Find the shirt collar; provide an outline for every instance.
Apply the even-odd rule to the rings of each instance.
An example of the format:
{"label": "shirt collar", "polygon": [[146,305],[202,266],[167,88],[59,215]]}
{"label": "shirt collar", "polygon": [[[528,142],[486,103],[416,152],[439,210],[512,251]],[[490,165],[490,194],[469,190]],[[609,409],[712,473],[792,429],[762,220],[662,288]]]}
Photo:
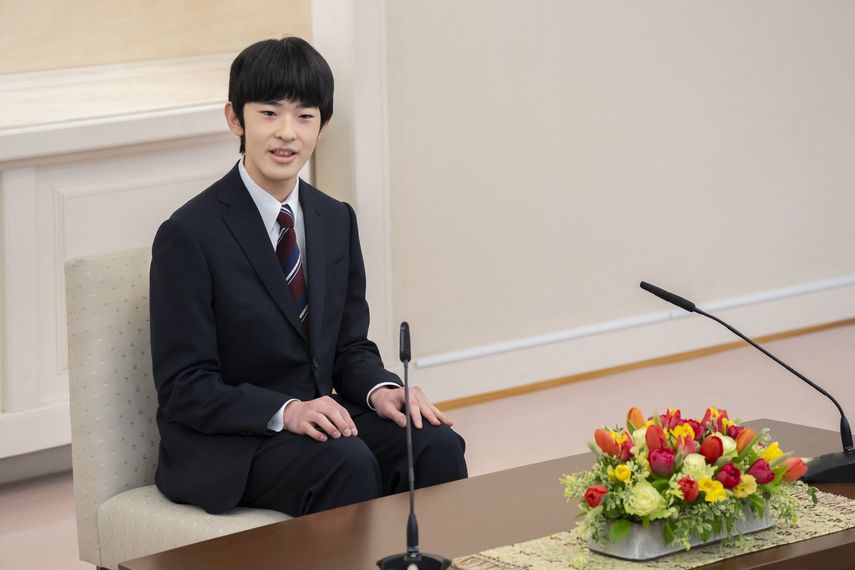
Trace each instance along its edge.
{"label": "shirt collar", "polygon": [[[277,218],[282,204],[270,194],[264,190],[251,178],[244,165],[242,158],[238,164],[238,168],[240,176],[260,214],[265,227],[269,233],[277,222]],[[300,180],[298,178],[292,191],[284,203],[288,204],[295,213],[299,207],[299,200]]]}

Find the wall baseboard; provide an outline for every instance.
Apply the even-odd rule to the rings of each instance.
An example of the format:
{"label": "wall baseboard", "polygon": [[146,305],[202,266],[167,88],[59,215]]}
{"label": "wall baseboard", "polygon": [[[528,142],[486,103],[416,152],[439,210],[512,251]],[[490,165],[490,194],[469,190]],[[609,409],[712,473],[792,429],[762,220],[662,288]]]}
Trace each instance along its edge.
{"label": "wall baseboard", "polygon": [[[511,395],[528,391],[532,385],[548,387],[614,373],[646,362],[704,350],[726,350],[735,340],[730,332],[707,319],[676,309],[669,311],[592,325],[548,335],[416,359],[411,381],[423,387],[434,401],[453,406],[461,401],[475,403],[480,396],[491,400],[494,393]],[[701,307],[728,321],[751,337],[772,340],[778,335],[802,334],[813,327],[844,324],[855,316],[855,275],[837,278],[702,304]]]}
{"label": "wall baseboard", "polygon": [[[745,347],[746,343],[740,340],[733,342],[709,347],[602,369],[533,383],[457,399],[443,401],[436,404],[443,411],[484,403],[513,396],[522,395],[586,380],[608,376],[639,369],[690,360]],[[855,325],[855,317],[844,320],[766,335],[752,339],[760,345],[770,342],[845,326]]]}
{"label": "wall baseboard", "polygon": [[16,456],[0,459],[0,485],[69,471],[72,469],[71,448],[70,444]]}

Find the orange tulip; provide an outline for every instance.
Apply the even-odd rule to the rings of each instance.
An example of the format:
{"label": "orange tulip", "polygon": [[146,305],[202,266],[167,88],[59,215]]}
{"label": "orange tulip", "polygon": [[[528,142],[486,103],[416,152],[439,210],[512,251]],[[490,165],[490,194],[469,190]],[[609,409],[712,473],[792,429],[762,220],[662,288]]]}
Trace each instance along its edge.
{"label": "orange tulip", "polygon": [[604,429],[599,428],[594,431],[594,437],[596,444],[605,454],[613,456],[618,456],[620,452],[620,447],[612,435]]}
{"label": "orange tulip", "polygon": [[808,467],[803,460],[797,457],[792,457],[792,456],[785,459],[781,462],[781,465],[786,466],[788,469],[783,476],[783,480],[790,482],[796,481],[804,475],[808,471]]}
{"label": "orange tulip", "polygon": [[736,439],[737,449],[738,453],[742,453],[745,448],[752,442],[756,434],[749,428],[744,428],[739,434]]}
{"label": "orange tulip", "polygon": [[636,407],[632,407],[629,411],[627,415],[627,428],[630,433],[644,426],[645,420],[643,415],[640,409]]}

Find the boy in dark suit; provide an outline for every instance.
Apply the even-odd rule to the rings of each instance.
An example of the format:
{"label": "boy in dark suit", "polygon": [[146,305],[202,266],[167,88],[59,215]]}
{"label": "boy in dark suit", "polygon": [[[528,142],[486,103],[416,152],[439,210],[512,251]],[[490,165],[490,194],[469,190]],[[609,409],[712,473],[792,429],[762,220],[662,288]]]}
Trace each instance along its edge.
{"label": "boy in dark suit", "polygon": [[[159,403],[157,418],[161,441],[156,483],[164,495],[177,502],[196,504],[215,514],[240,505],[275,509],[298,516],[407,489],[404,401],[400,378],[384,369],[376,345],[367,338],[369,317],[365,294],[365,274],[354,212],[349,205],[330,198],[297,177],[333,114],[333,76],[325,60],[307,42],[295,37],[259,42],[245,49],[232,63],[226,117],[230,130],[240,138],[242,159],[228,174],[176,211],[160,228],[154,241],[151,271],[151,326],[153,369]],[[416,388],[411,389],[416,483],[425,486],[467,477],[463,439],[450,429],[451,421]]]}

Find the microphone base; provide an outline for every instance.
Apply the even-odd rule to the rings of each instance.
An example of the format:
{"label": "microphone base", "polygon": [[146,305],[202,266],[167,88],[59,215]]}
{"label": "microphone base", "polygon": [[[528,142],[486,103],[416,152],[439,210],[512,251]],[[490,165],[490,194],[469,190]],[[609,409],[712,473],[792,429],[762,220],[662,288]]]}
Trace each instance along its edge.
{"label": "microphone base", "polygon": [[376,563],[381,570],[444,570],[450,567],[451,561],[445,558],[440,556],[422,553],[412,557],[405,553],[400,553],[383,558]]}
{"label": "microphone base", "polygon": [[808,468],[807,472],[801,479],[805,482],[810,484],[817,483],[851,483],[855,482],[855,453],[848,453],[838,452],[822,455],[812,460],[807,464]]}

